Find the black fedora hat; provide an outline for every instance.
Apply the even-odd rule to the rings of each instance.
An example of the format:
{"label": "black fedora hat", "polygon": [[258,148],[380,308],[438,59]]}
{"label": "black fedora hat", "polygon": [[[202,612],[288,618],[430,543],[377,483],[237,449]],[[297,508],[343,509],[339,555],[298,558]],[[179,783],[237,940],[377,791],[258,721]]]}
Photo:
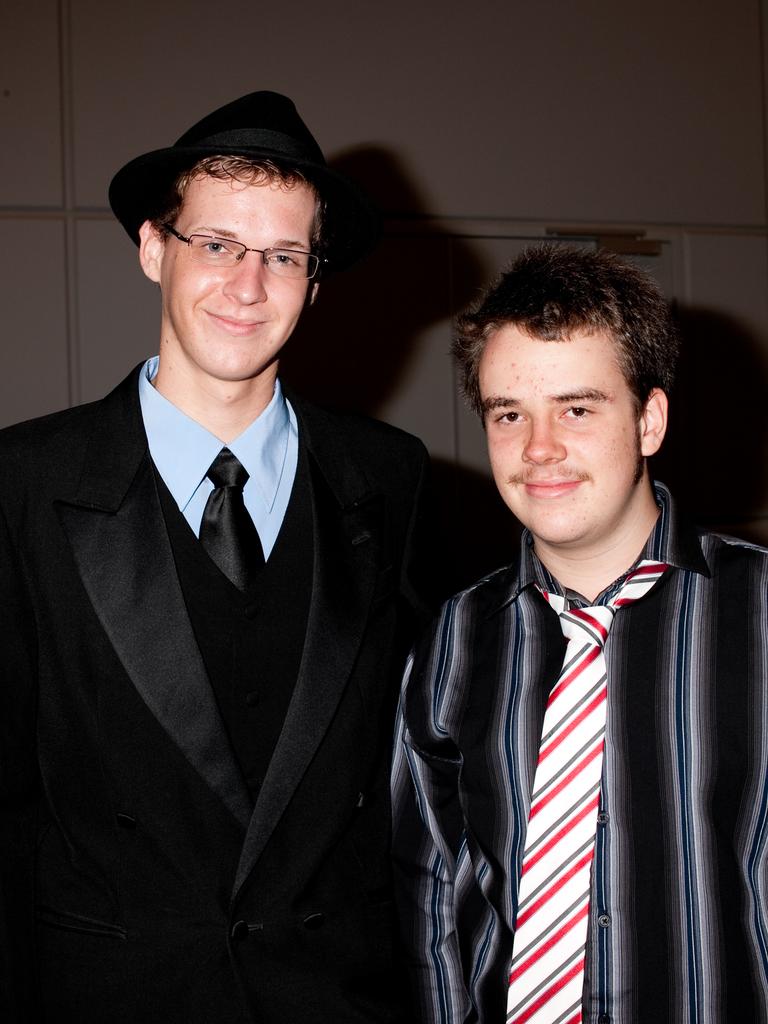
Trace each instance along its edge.
{"label": "black fedora hat", "polygon": [[372,203],[362,190],[350,180],[328,167],[321,150],[290,99],[276,92],[258,91],[239,98],[206,116],[181,136],[173,146],[148,153],[134,159],[117,172],[109,187],[109,200],[113,211],[134,242],[138,244],[140,224],[159,213],[176,176],[206,156],[227,155],[270,159],[281,168],[298,170],[316,187],[325,203],[323,230],[324,253],[330,269],[344,269],[371,250],[380,236],[380,217]]}

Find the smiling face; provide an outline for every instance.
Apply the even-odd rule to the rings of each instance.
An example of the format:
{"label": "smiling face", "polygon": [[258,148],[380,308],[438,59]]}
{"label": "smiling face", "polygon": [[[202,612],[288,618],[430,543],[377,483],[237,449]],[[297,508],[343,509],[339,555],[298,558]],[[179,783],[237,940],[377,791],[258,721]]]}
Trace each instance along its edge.
{"label": "smiling face", "polygon": [[[279,354],[296,325],[307,298],[310,280],[279,277],[265,268],[259,253],[249,252],[234,268],[213,267],[193,261],[188,246],[171,236],[162,238],[147,221],[141,228],[140,260],[147,276],[160,285],[162,292],[160,363],[156,387],[179,406],[195,405],[195,396],[248,394],[258,398],[258,404],[266,405],[272,396]],[[174,226],[184,236],[201,233],[236,239],[255,249],[282,247],[310,251],[316,200],[310,189],[302,183],[288,189],[279,183],[253,185],[204,177],[191,180]]]}
{"label": "smiling face", "polygon": [[666,395],[655,389],[641,413],[617,364],[614,343],[605,333],[576,333],[564,341],[541,341],[510,324],[491,334],[480,361],[479,380],[491,464],[496,484],[506,504],[533,535],[537,554],[559,579],[555,564],[563,558],[620,566],[608,582],[630,565],[642,549],[658,513],[643,458],[659,449],[666,426]]}

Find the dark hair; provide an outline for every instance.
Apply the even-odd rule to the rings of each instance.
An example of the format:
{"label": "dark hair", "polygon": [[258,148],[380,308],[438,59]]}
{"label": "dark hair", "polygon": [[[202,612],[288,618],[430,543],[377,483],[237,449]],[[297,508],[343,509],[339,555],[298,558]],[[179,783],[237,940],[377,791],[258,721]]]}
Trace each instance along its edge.
{"label": "dark hair", "polygon": [[679,345],[677,334],[667,302],[656,282],[646,273],[611,252],[554,244],[545,244],[528,248],[507,268],[473,308],[458,318],[453,352],[460,369],[463,394],[472,408],[482,417],[482,406],[479,385],[479,364],[490,334],[507,325],[513,325],[540,340],[563,340],[575,332],[605,331],[616,344],[617,362],[641,411],[654,387],[670,392]]}
{"label": "dark hair", "polygon": [[278,184],[288,190],[303,184],[310,189],[316,200],[311,242],[313,252],[322,258],[324,253],[323,236],[324,204],[316,186],[298,170],[280,166],[271,160],[244,156],[222,156],[206,156],[176,177],[158,209],[151,218],[151,223],[159,233],[165,233],[164,223],[174,223],[183,205],[185,193],[191,181],[207,177],[225,181],[230,180],[250,185]]}

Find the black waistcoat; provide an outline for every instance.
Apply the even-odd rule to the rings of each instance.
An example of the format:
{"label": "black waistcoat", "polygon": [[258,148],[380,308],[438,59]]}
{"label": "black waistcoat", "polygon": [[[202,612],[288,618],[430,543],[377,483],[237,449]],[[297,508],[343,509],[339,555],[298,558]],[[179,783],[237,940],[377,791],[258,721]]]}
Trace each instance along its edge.
{"label": "black waistcoat", "polygon": [[156,473],[163,512],[188,613],[232,746],[254,801],[257,797],[282,726],[298,673],[305,637],[313,578],[313,527],[311,493],[306,452],[301,447],[296,478],[282,527],[274,547],[256,584],[242,593],[218,569],[201,546],[160,478]]}

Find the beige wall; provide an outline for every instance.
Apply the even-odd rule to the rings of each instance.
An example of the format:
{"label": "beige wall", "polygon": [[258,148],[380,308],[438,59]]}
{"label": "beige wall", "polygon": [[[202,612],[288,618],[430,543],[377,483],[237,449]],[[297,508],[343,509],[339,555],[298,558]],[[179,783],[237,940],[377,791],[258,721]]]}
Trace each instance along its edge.
{"label": "beige wall", "polygon": [[331,158],[365,181],[390,216],[385,246],[364,266],[324,285],[319,306],[294,347],[287,371],[318,400],[360,406],[422,434],[463,503],[486,483],[481,433],[457,401],[448,353],[451,316],[522,242],[557,227],[585,233],[626,227],[662,243],[649,266],[687,313],[685,378],[678,390],[678,416],[665,469],[701,518],[768,541],[768,482],[764,400],[768,366],[766,0],[649,0],[641,5],[608,5],[605,0],[449,3],[441,0],[272,5],[230,0],[217,8],[202,0],[122,4],[93,0],[4,0],[0,13],[0,284],[4,326],[0,421],[5,423],[99,396],[156,346],[157,295],[136,267],[135,250],[106,210],[106,187],[115,169],[137,153],[167,144],[211,108],[253,88],[287,91]]}

